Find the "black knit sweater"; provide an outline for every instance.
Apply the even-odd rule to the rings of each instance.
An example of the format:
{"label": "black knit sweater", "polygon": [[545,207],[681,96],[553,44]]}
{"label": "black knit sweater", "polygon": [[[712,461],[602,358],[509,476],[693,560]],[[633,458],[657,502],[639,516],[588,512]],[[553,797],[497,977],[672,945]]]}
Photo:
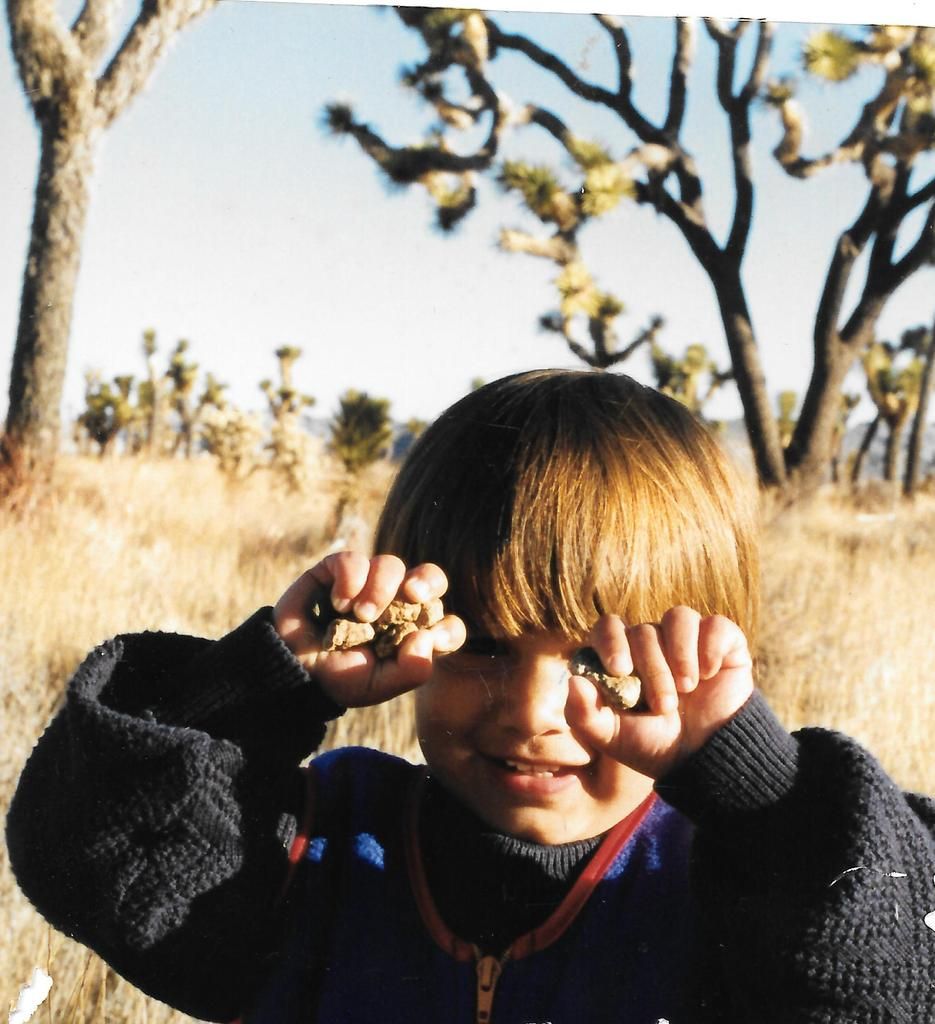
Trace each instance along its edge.
{"label": "black knit sweater", "polygon": [[[267,608],[219,642],[156,632],[122,637],[95,650],[78,671],[62,707],[28,761],[9,812],[7,834],[11,862],[24,892],[54,925],[95,949],[138,987],[196,1016],[220,1021],[236,1017],[275,955],[290,903],[276,899],[305,792],[297,764],[319,745],[327,721],[341,712],[316,689],[276,634]],[[935,908],[935,801],[900,792],[865,751],[845,737],[820,729],[787,734],[758,695],[704,747],[656,787],[659,794],[696,823],[692,876],[711,957],[708,1006],[697,1018],[744,1024],[929,1024],[935,1020],[935,930],[924,920]],[[519,911],[503,925],[473,918],[458,893],[446,893],[445,868],[433,867],[431,883],[446,914],[494,949],[562,897],[589,849],[546,851],[488,835],[466,817],[458,827],[488,849],[488,878],[501,874]],[[428,815],[423,844],[440,844],[446,829],[430,825],[460,812],[442,798]]]}

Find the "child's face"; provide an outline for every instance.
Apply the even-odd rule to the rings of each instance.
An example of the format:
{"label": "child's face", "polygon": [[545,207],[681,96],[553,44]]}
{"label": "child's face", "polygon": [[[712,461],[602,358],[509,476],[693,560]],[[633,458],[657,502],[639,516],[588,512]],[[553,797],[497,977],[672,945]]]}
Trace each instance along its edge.
{"label": "child's face", "polygon": [[557,633],[541,633],[507,640],[472,639],[457,653],[438,659],[431,680],[417,691],[417,725],[421,746],[432,774],[479,816],[499,831],[539,843],[558,844],[587,838],[603,833],[628,814],[650,792],[652,781],[606,755],[585,746],[566,717],[569,673],[566,663],[578,645]]}

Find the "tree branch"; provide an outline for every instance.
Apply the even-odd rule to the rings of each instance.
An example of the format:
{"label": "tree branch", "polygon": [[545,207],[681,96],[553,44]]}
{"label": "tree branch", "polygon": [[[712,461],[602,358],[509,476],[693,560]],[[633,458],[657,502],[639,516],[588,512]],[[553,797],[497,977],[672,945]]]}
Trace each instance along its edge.
{"label": "tree branch", "polygon": [[410,184],[418,181],[431,172],[456,173],[485,170],[491,166],[496,156],[505,119],[499,107],[495,112],[490,133],[480,148],[472,154],[463,155],[455,153],[441,146],[418,146],[392,147],[367,124],[355,120],[349,109],[339,105],[333,105],[326,110],[332,130],[338,134],[348,134],[355,138],[363,151],[397,184]]}
{"label": "tree branch", "polygon": [[495,23],[488,19],[487,23],[491,43],[496,47],[513,50],[522,53],[539,66],[553,74],[575,94],[589,101],[601,104],[614,109],[618,109],[618,95],[582,79],[572,71],[565,62],[523,35],[503,32]]}
{"label": "tree branch", "polygon": [[814,329],[814,339],[816,350],[827,353],[835,336],[846,287],[853,267],[873,231],[881,210],[881,202],[878,189],[873,188],[861,213],[851,226],[839,236],[819,302]]}
{"label": "tree branch", "polygon": [[608,366],[617,364],[627,359],[641,347],[647,343],[651,344],[663,327],[665,322],[661,316],[656,315],[652,317],[647,327],[643,328],[625,348],[609,357]]}
{"label": "tree branch", "polygon": [[505,252],[520,253],[548,259],[560,265],[565,265],[577,257],[577,247],[559,233],[547,238],[538,237],[516,229],[501,229],[498,246]]}
{"label": "tree branch", "polygon": [[932,199],[935,199],[935,176],[914,193],[907,196],[899,212],[903,215],[920,206]]}
{"label": "tree branch", "polygon": [[632,88],[632,79],[631,75],[632,57],[629,40],[623,27],[613,16],[605,14],[595,14],[595,18],[608,34],[614,47],[617,59],[618,77],[618,95],[620,99],[629,105]]}
{"label": "tree branch", "polygon": [[739,95],[739,100],[748,105],[759,95],[763,87],[771,54],[774,26],[771,22],[762,21],[758,23],[759,29],[755,54],[750,74]]}
{"label": "tree branch", "polygon": [[670,76],[669,98],[668,109],[663,131],[674,140],[678,137],[683,123],[686,105],[687,87],[687,76],[693,55],[694,31],[691,21],[686,18],[676,18],[676,39]]}
{"label": "tree branch", "polygon": [[915,243],[892,268],[891,276],[888,282],[890,294],[894,291],[910,276],[921,268],[924,263],[935,261],[935,203],[929,210],[927,218]]}
{"label": "tree branch", "polygon": [[192,20],[215,5],[218,0],[143,0],[139,14],[116,54],[98,81],[96,104],[104,127],[108,126],[145,87],[155,66],[175,34]]}
{"label": "tree branch", "polygon": [[71,30],[72,35],[85,58],[92,67],[102,59],[113,37],[114,29],[114,20],[119,0],[85,0],[84,5],[73,23]]}
{"label": "tree branch", "polygon": [[7,0],[12,49],[24,90],[37,118],[41,118],[44,105],[50,100],[60,104],[73,95],[83,76],[85,65],[77,44],[60,20],[53,0]]}
{"label": "tree branch", "polygon": [[722,252],[696,209],[678,201],[667,192],[661,183],[637,181],[635,185],[637,202],[651,205],[660,213],[665,216],[678,228],[703,267],[710,273],[715,271]]}
{"label": "tree branch", "polygon": [[801,156],[802,128],[802,118],[797,105],[791,98],[781,103],[781,115],[784,127],[783,137],[773,154],[788,175],[805,179],[833,164],[845,162],[853,162],[864,158],[868,143],[874,141],[880,129],[887,125],[902,97],[905,86],[905,71],[898,70],[888,72],[879,93],[864,106],[856,124],[850,133],[839,145],[822,156],[810,159]]}

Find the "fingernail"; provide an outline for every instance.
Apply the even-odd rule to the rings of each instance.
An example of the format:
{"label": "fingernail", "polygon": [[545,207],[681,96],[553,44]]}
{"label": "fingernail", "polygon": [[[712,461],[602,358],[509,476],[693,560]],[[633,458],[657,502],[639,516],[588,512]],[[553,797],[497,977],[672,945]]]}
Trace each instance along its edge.
{"label": "fingernail", "polygon": [[426,581],[415,579],[410,581],[408,587],[409,591],[415,598],[421,602],[427,601],[430,596],[430,591]]}
{"label": "fingernail", "polygon": [[332,595],[331,604],[334,610],[340,614],[345,614],[350,608],[353,602],[348,598],[337,598]]}
{"label": "fingernail", "polygon": [[363,602],[354,606],[355,613],[360,620],[367,622],[374,620],[377,616],[377,608],[372,602]]}
{"label": "fingernail", "polygon": [[660,710],[662,714],[669,714],[677,710],[679,705],[679,701],[677,696],[668,693],[667,695],[663,696],[660,702]]}
{"label": "fingernail", "polygon": [[695,687],[695,682],[693,678],[685,676],[677,680],[677,686],[680,691],[685,693],[692,692]]}

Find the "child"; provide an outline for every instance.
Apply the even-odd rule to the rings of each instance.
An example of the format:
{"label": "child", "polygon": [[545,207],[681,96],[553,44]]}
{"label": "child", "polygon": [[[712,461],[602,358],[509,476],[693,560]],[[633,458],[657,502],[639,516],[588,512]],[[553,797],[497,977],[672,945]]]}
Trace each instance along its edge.
{"label": "child", "polygon": [[[537,370],[500,380],[462,399],[425,432],[393,485],[378,527],[375,558],[349,552],[330,555],[295,582],[279,600],[218,642],[152,632],[120,637],[90,654],[24,771],[7,823],[10,857],[23,889],[53,924],[91,946],[140,988],[198,1017],[252,1022],[569,1024],[923,1022],[935,1020],[935,931],[924,921],[935,906],[935,803],[900,792],[868,755],[849,739],[823,730],[787,734],[752,687],[758,576],[754,500],[715,442],[680,405],[620,375]],[[424,769],[365,748],[332,751],[299,768],[343,707],[377,704],[414,688]],[[325,592],[338,614],[372,622],[394,597],[421,602],[444,595],[446,617],[406,638],[393,658],[379,662],[369,648],[324,652],[311,606]],[[643,696],[637,709],[619,712],[567,664],[582,645],[593,646],[609,673],[639,675]]]}

